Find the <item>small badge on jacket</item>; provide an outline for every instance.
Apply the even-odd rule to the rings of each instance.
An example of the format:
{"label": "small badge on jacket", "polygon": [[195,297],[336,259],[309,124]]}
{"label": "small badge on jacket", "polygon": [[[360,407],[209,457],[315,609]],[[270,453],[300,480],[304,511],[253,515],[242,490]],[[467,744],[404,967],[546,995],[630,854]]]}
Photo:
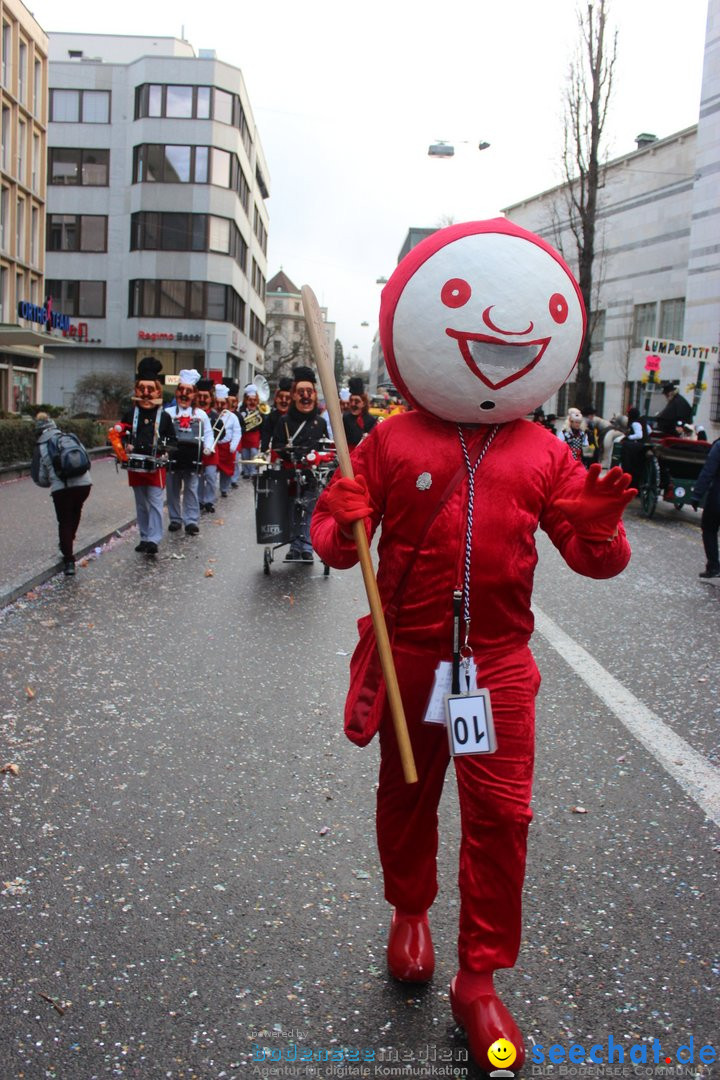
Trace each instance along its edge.
{"label": "small badge on jacket", "polygon": [[416,486],[420,491],[428,490],[432,484],[432,475],[428,472],[422,472],[418,477],[416,481]]}

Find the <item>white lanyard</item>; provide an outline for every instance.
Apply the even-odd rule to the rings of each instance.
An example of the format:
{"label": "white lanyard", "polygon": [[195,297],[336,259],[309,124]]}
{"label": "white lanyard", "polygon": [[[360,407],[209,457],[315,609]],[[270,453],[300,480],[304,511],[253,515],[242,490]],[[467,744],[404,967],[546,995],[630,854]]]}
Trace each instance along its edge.
{"label": "white lanyard", "polygon": [[[464,566],[464,579],[462,593],[464,632],[464,643],[460,648],[459,621],[460,623],[459,596],[455,605],[455,628],[453,648],[453,683],[455,683],[455,674],[459,678],[459,665],[461,658],[467,674],[472,653],[469,644],[470,622],[470,587],[472,536],[474,509],[474,485],[476,472],[499,429],[499,425],[495,424],[491,430],[474,464],[471,464],[462,428],[458,425],[458,432],[468,475],[468,506]],[[460,692],[454,689],[454,693]]]}

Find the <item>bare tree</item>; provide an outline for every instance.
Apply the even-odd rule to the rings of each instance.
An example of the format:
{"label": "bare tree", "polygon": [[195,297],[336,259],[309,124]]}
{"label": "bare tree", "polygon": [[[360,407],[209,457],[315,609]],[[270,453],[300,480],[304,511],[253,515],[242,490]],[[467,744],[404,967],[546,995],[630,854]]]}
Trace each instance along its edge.
{"label": "bare tree", "polygon": [[[295,336],[295,341],[287,337],[287,320],[270,317],[266,325],[263,345],[264,351],[264,373],[271,386],[276,386],[280,376],[291,375],[293,366],[311,363],[312,356],[304,318],[302,322],[302,331]],[[275,349],[275,341],[279,342],[279,349]]]}
{"label": "bare tree", "polygon": [[[565,98],[563,168],[568,205],[568,224],[577,248],[578,282],[588,313],[596,310],[593,283],[596,255],[596,240],[598,191],[602,183],[601,145],[613,86],[613,76],[617,50],[617,31],[611,33],[608,26],[608,0],[588,1],[586,7],[577,11],[580,36],[577,57],[571,64]],[[576,370],[576,401],[583,406],[592,402],[591,353],[590,331],[586,336]]]}

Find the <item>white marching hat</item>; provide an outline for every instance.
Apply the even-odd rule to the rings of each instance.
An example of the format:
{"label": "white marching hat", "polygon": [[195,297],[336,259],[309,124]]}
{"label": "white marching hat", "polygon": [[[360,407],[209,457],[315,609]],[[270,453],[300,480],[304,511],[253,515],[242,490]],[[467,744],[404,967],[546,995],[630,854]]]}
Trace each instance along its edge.
{"label": "white marching hat", "polygon": [[197,382],[201,379],[201,375],[196,369],[187,369],[179,371],[179,382],[186,385],[195,386]]}
{"label": "white marching hat", "polygon": [[229,389],[225,384],[220,383],[215,386],[215,396],[216,400],[226,400],[229,395]]}
{"label": "white marching hat", "polygon": [[244,389],[243,394],[246,395],[258,395],[258,387],[253,383],[249,383]]}

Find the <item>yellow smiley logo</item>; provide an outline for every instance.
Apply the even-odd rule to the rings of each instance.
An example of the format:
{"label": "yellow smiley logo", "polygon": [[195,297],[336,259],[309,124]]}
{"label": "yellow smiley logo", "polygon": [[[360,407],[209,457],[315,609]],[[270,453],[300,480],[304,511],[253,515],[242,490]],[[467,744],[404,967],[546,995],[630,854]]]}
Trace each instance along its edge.
{"label": "yellow smiley logo", "polygon": [[506,1068],[512,1065],[515,1060],[517,1055],[514,1045],[508,1040],[501,1038],[493,1043],[488,1049],[487,1054],[489,1061],[498,1068]]}

